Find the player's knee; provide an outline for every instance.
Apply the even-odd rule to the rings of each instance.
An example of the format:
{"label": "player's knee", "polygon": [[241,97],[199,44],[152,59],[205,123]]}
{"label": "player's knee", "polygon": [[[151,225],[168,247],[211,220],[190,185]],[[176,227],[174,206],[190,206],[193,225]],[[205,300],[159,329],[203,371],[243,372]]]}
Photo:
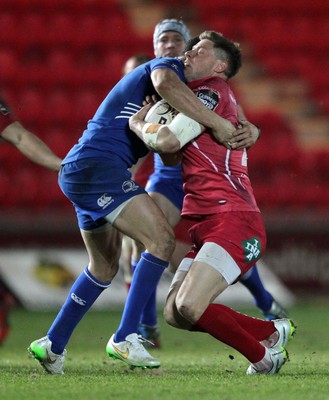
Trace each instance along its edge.
{"label": "player's knee", "polygon": [[173,312],[172,307],[166,304],[165,308],[163,313],[165,322],[171,326],[176,327],[178,327],[177,323],[174,317],[174,313]]}
{"label": "player's knee", "polygon": [[191,324],[195,324],[199,319],[203,312],[200,308],[197,303],[193,301],[193,299],[183,297],[185,298],[176,299],[176,305],[178,313],[186,320],[190,322]]}
{"label": "player's knee", "polygon": [[184,326],[182,317],[178,313],[174,302],[167,302],[164,308],[164,314],[163,312],[165,322],[169,325],[175,328],[181,329],[185,329]]}
{"label": "player's knee", "polygon": [[93,276],[98,280],[103,283],[107,283],[112,281],[112,280],[116,275],[118,271],[119,267],[119,259],[115,257],[114,256],[112,260],[102,260],[102,262],[98,260],[98,261],[91,262],[90,266],[90,270]]}
{"label": "player's knee", "polygon": [[170,229],[166,229],[168,230],[161,230],[161,231],[157,236],[152,238],[152,243],[149,249],[149,250],[152,254],[156,255],[160,258],[164,259],[169,260],[174,251],[175,247],[175,239],[174,232]]}
{"label": "player's knee", "polygon": [[104,282],[110,282],[116,275],[118,271],[119,267],[119,262],[111,262],[103,272],[101,281]]}
{"label": "player's knee", "polygon": [[167,236],[166,234],[165,245],[165,250],[168,254],[170,258],[171,257],[175,249],[175,245],[176,241],[175,240],[175,236],[173,232],[168,232]]}

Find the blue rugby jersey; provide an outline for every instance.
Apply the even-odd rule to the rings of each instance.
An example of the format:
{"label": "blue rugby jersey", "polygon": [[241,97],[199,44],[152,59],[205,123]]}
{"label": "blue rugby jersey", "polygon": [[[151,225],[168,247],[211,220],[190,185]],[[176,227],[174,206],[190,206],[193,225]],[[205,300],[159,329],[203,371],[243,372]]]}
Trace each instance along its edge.
{"label": "blue rugby jersey", "polygon": [[113,160],[113,166],[119,168],[129,168],[134,164],[149,151],[144,144],[129,128],[129,117],[140,109],[146,96],[156,94],[150,77],[151,72],[159,68],[168,68],[174,71],[183,82],[185,82],[184,70],[184,66],[182,62],[179,58],[156,58],[136,68],[128,74],[123,77],[112,89],[100,105],[92,119],[88,121],[87,128],[83,133],[77,144],[72,148],[64,159],[62,164],[76,161],[84,158],[105,157]]}

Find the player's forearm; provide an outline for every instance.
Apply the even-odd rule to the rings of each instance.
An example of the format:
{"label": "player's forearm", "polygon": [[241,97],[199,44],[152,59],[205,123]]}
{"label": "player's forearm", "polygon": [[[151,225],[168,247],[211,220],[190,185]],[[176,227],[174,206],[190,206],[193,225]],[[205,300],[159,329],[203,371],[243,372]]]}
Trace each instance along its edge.
{"label": "player's forearm", "polygon": [[5,129],[2,133],[2,138],[14,146],[24,155],[32,161],[48,169],[55,171],[59,171],[61,163],[61,159],[53,153],[49,147],[45,143],[32,133],[27,130],[18,122],[14,122]]}
{"label": "player's forearm", "polygon": [[176,74],[169,70],[161,70],[161,74],[157,75],[154,84],[157,91],[161,97],[165,99],[168,103],[178,111],[179,111],[203,125],[217,131],[229,132],[231,133],[235,131],[234,126],[228,121],[219,116],[202,104],[200,100],[195,95],[176,75]]}
{"label": "player's forearm", "polygon": [[153,151],[161,153],[172,153],[177,152],[180,148],[180,143],[171,131],[164,125],[148,123],[141,119],[138,113],[129,118],[129,123],[130,129]]}
{"label": "player's forearm", "polygon": [[31,136],[29,137],[24,137],[24,138],[21,144],[18,148],[22,153],[32,161],[48,169],[55,171],[59,171],[61,164],[62,160],[53,153],[47,145],[35,136]]}

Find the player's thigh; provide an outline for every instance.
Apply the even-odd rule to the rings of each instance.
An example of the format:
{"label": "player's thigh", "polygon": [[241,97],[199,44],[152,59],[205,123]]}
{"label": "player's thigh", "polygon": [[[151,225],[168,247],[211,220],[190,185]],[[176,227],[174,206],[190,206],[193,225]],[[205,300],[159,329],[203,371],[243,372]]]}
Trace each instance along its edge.
{"label": "player's thigh", "polygon": [[171,227],[175,227],[177,225],[181,218],[181,210],[175,206],[172,201],[162,194],[157,192],[149,192],[150,197],[152,198],[162,211],[167,219]]}
{"label": "player's thigh", "polygon": [[152,199],[146,194],[140,194],[142,195],[135,196],[123,209],[113,223],[113,225],[123,233],[136,240],[142,243],[146,249],[148,251],[162,259],[166,259],[171,256],[174,249],[175,243],[174,235],[173,231],[162,212]]}

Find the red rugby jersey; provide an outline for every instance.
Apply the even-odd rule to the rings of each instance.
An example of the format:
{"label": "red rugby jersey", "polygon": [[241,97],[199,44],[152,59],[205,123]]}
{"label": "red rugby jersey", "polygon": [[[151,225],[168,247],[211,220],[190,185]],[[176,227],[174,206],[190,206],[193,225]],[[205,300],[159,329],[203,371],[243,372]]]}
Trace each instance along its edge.
{"label": "red rugby jersey", "polygon": [[[182,215],[203,215],[231,211],[259,211],[248,175],[247,160],[247,151],[229,150],[216,142],[210,132],[205,132],[183,148],[182,169],[185,195]],[[238,121],[238,108],[234,95],[226,81],[217,77],[209,77],[202,80],[191,82],[189,86],[204,104],[222,117],[229,120],[237,127]]]}

